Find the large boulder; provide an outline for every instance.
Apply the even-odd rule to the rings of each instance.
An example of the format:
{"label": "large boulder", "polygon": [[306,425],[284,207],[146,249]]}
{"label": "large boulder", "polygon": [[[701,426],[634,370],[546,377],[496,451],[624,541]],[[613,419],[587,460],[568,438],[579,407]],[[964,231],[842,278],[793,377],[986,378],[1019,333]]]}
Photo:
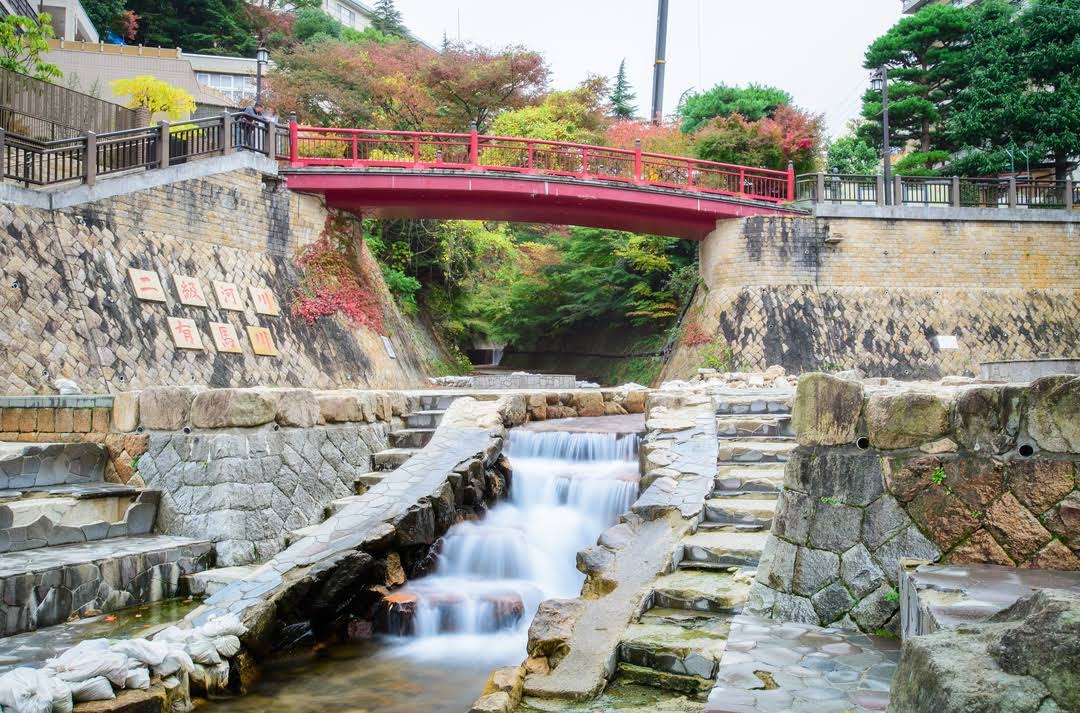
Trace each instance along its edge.
{"label": "large boulder", "polygon": [[365,420],[364,405],[356,392],[343,391],[325,391],[314,393],[315,398],[319,406],[321,418],[327,423],[342,423],[361,422]]}
{"label": "large boulder", "polygon": [[855,441],[863,400],[863,388],[861,384],[821,373],[809,373],[799,379],[792,411],[798,444],[808,446],[818,445],[829,446],[846,444]]}
{"label": "large boulder", "polygon": [[198,428],[208,428],[252,427],[269,423],[275,419],[277,408],[275,401],[264,393],[250,390],[232,389],[212,389],[198,394],[193,401],[191,407],[191,424]]}
{"label": "large boulder", "polygon": [[193,387],[153,387],[140,391],[138,399],[138,411],[141,425],[148,430],[177,430],[188,424],[193,400],[199,391]]}
{"label": "large boulder", "polygon": [[578,416],[587,417],[601,416],[605,414],[603,395],[598,391],[582,391],[575,394],[573,405],[576,410]]}
{"label": "large boulder", "polygon": [[276,402],[276,411],[275,420],[280,426],[308,428],[317,425],[321,418],[321,411],[319,402],[311,391],[306,389],[281,389],[267,392],[266,396]]}
{"label": "large boulder", "polygon": [[578,599],[550,599],[542,602],[529,628],[527,649],[530,659],[545,660],[547,668],[554,669],[569,652],[569,641],[576,623],[585,608],[585,603]]}
{"label": "large boulder", "polygon": [[868,399],[865,409],[869,440],[873,447],[881,449],[899,449],[912,447],[938,439],[947,434],[950,428],[950,406],[938,396],[930,393],[908,391],[894,394],[875,394]]}
{"label": "large boulder", "polygon": [[1054,452],[1080,453],[1080,377],[1054,376],[1038,380],[1031,384],[1029,391],[1027,414],[1027,430],[1041,449]]}
{"label": "large boulder", "polygon": [[136,391],[118,393],[114,398],[112,410],[112,428],[113,432],[126,433],[133,432],[138,428],[140,421],[140,412],[139,408],[140,392]]}
{"label": "large boulder", "polygon": [[906,639],[892,687],[890,713],[923,713],[927,711],[963,711],[967,713],[1044,713],[1080,710],[1080,615],[1080,594],[1059,590],[1042,590],[994,616],[988,622]]}
{"label": "large boulder", "polygon": [[1004,453],[1014,447],[1020,424],[1022,390],[1014,387],[989,386],[967,390],[957,398],[953,412],[953,430],[958,443],[968,449],[979,453],[994,454]]}

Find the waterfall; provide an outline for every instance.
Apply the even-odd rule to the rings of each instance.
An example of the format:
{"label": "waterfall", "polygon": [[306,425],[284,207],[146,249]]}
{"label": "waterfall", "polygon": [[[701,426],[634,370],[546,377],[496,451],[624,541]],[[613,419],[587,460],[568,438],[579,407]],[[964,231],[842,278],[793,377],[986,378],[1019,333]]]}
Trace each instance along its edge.
{"label": "waterfall", "polygon": [[456,524],[447,532],[434,574],[409,584],[404,591],[416,597],[415,617],[408,649],[420,656],[474,656],[511,663],[523,657],[528,626],[542,599],[577,597],[585,576],[576,569],[576,552],[595,543],[599,533],[616,522],[638,496],[638,434],[531,431],[525,428],[512,431],[505,451],[513,470],[509,499],[496,505],[481,521]]}

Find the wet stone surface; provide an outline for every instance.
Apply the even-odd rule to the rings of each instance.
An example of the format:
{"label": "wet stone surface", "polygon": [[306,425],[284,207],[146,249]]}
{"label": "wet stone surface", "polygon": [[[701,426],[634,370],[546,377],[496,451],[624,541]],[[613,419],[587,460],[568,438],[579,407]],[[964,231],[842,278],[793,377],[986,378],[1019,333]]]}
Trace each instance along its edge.
{"label": "wet stone surface", "polygon": [[867,636],[852,631],[820,627],[799,623],[781,623],[749,616],[737,616],[733,620],[716,684],[704,709],[705,713],[773,713],[782,711],[824,713],[863,713],[886,710],[889,700],[889,689],[899,655],[898,640]]}

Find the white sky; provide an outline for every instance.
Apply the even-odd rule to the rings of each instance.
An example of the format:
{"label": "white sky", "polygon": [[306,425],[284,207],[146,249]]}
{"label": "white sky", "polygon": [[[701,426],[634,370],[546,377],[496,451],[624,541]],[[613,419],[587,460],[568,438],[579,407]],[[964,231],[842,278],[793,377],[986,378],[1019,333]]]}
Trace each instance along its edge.
{"label": "white sky", "polygon": [[[901,17],[901,0],[671,0],[664,113],[673,112],[679,97],[686,89],[710,87],[719,82],[742,85],[752,82],[774,85],[792,93],[798,106],[826,115],[828,130],[834,136],[841,134],[847,121],[858,114],[860,98],[868,83],[868,72],[860,67],[866,46]],[[591,72],[613,77],[624,56],[642,117],[649,114],[658,0],[395,0],[409,29],[436,47],[445,33],[452,39],[457,39],[459,13],[461,38],[494,47],[519,44],[541,52],[550,64],[553,88],[570,88]]]}

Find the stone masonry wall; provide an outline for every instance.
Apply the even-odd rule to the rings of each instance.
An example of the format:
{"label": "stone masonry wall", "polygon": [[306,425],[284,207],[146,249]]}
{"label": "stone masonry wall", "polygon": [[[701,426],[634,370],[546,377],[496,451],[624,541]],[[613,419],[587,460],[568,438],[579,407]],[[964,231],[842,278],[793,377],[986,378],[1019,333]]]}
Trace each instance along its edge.
{"label": "stone masonry wall", "polygon": [[[685,320],[731,348],[739,369],[759,369],[778,363],[793,372],[858,368],[870,374],[903,378],[937,378],[949,374],[978,374],[981,361],[1033,358],[1042,353],[1073,357],[1080,342],[1080,224],[755,217],[737,221],[722,221],[701,246],[701,270],[705,284]],[[705,346],[679,347],[665,370],[664,378],[687,377],[700,365]],[[932,341],[938,334],[956,337],[955,349]]]}
{"label": "stone masonry wall", "polygon": [[1049,377],[1025,386],[977,384],[953,385],[867,385],[816,373],[801,377],[792,414],[799,446],[786,466],[784,490],[750,600],[751,611],[783,620],[898,632],[899,619],[897,584],[904,559],[955,564],[986,563],[1039,569],[1080,570],[1080,492],[1077,488],[1077,469],[1080,464],[1080,377]]}
{"label": "stone masonry wall", "polygon": [[[416,385],[422,377],[422,365],[408,326],[386,298],[387,324],[398,358],[391,360],[378,335],[326,317],[312,326],[288,312],[299,276],[294,262],[300,250],[320,235],[327,213],[318,198],[287,192],[275,177],[251,168],[168,184],[54,211],[6,203],[0,205],[0,309],[6,317],[0,325],[0,394],[53,393],[52,382],[58,375],[75,380],[87,393],[112,392],[158,384],[207,384],[215,386],[302,385],[320,388],[373,385],[396,387]],[[156,272],[167,296],[165,303],[136,300],[129,281],[128,267]],[[166,322],[168,316],[194,319],[207,351],[176,349]],[[179,305],[172,273],[198,277],[210,304],[208,308]],[[233,324],[242,343],[241,354],[217,353],[209,334],[208,321]],[[245,312],[218,309],[210,280],[234,282],[244,295]],[[280,357],[256,357],[247,341],[245,326],[264,326],[271,330]],[[272,289],[283,313],[277,317],[255,314],[248,293],[250,287]],[[387,296],[378,273],[369,276]],[[372,264],[364,246],[360,255]]]}

